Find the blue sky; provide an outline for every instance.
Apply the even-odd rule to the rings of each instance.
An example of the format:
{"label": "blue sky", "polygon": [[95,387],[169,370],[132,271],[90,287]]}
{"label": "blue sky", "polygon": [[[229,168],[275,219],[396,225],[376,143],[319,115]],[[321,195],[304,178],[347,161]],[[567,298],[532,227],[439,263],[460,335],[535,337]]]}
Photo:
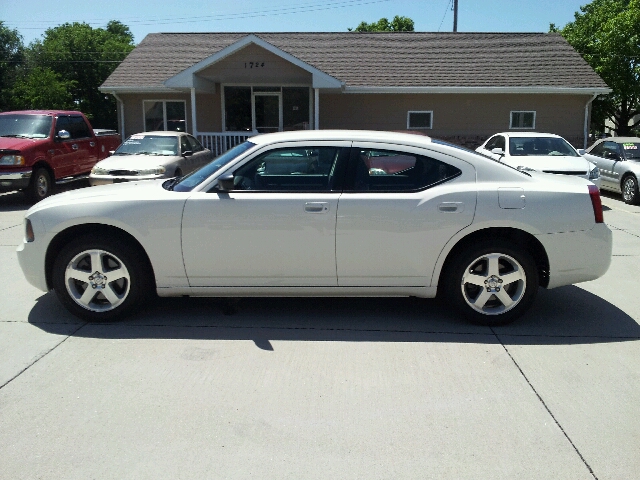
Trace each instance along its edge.
{"label": "blue sky", "polygon": [[[41,0],[0,0],[0,18],[8,27],[17,29],[23,37],[25,44],[40,38],[46,29],[68,22],[86,22],[95,27],[104,27],[109,20],[116,19],[129,26],[138,44],[147,33],[164,32],[203,32],[226,31],[250,32],[279,31],[345,31],[356,26],[362,21],[372,22],[384,17],[391,19],[396,14],[414,19],[416,31],[451,31],[453,23],[452,0],[273,0],[268,2],[263,0],[222,1],[218,0],[182,0],[178,2],[162,0],[101,0],[97,1]],[[561,27],[574,19],[574,13],[588,0],[459,0],[458,32],[546,32],[551,22]]]}

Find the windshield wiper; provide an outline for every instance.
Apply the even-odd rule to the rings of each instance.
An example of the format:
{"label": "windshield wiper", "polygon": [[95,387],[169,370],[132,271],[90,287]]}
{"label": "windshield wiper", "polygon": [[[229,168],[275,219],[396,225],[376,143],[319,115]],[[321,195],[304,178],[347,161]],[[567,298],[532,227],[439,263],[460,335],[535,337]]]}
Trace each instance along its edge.
{"label": "windshield wiper", "polygon": [[181,181],[184,176],[179,176],[170,180],[164,185],[163,186],[168,190],[173,190],[174,186]]}
{"label": "windshield wiper", "polygon": [[20,138],[30,138],[30,136],[23,134],[2,134],[4,135],[0,135],[1,137]]}

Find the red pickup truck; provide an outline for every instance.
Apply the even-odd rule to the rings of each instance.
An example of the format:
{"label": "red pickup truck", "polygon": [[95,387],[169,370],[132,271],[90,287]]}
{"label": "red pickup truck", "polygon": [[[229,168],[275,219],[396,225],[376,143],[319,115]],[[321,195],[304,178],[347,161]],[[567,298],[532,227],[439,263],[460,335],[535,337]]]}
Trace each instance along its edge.
{"label": "red pickup truck", "polygon": [[0,113],[0,191],[24,190],[35,202],[51,194],[55,185],[86,178],[95,164],[108,156],[110,151],[115,150],[121,142],[120,136],[114,130],[93,130],[89,122],[81,112],[73,111],[60,111],[31,110]]}

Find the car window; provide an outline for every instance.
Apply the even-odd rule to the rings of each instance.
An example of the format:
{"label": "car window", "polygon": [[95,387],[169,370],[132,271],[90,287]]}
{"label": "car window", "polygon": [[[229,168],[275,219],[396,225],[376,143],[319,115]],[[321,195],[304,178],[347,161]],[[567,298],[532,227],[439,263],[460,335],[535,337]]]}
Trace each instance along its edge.
{"label": "car window", "polygon": [[630,159],[640,159],[640,142],[624,142],[622,146],[624,153],[625,158]]}
{"label": "car window", "polygon": [[610,153],[619,154],[619,146],[616,142],[606,141],[604,143],[603,141],[604,150],[604,154]]}
{"label": "car window", "polygon": [[282,191],[330,191],[335,187],[336,171],[336,166],[341,153],[344,149],[337,147],[312,147],[308,148],[288,148],[272,150],[258,156],[239,168],[234,173],[235,190]]}
{"label": "car window", "polygon": [[191,151],[191,147],[186,137],[184,135],[180,137],[181,150],[181,154],[183,154],[188,151]]}
{"label": "car window", "polygon": [[511,156],[579,156],[575,149],[562,138],[552,137],[509,137],[509,152]]}
{"label": "car window", "polygon": [[498,139],[498,136],[493,136],[495,137],[490,138],[485,145],[484,149],[491,151],[494,147],[495,149],[495,145]]}
{"label": "car window", "polygon": [[195,153],[204,150],[204,147],[199,143],[197,139],[190,135],[187,135],[186,137],[190,145],[190,149]]}
{"label": "car window", "polygon": [[349,189],[357,192],[372,191],[398,192],[405,191],[417,191],[458,176],[462,172],[457,168],[429,157],[405,152],[365,149],[358,149],[351,159],[356,164],[352,170],[352,177]]}
{"label": "car window", "polygon": [[604,153],[604,142],[602,142],[592,147],[592,148],[588,153],[595,156],[603,157]]}

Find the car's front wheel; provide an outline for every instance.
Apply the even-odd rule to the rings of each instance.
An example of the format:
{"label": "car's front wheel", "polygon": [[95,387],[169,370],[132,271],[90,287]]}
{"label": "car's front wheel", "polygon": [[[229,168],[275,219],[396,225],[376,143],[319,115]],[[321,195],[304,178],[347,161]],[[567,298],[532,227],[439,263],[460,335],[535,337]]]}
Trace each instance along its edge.
{"label": "car's front wheel", "polygon": [[49,172],[46,168],[39,168],[35,170],[30,183],[27,189],[27,193],[32,201],[37,202],[49,196],[53,191],[53,184],[51,176]]}
{"label": "car's front wheel", "polygon": [[538,273],[535,262],[529,253],[506,243],[486,241],[459,254],[449,266],[445,273],[444,282],[438,287],[445,289],[442,296],[448,300],[473,323],[490,326],[504,325],[513,321],[520,316],[531,306],[539,287]]}
{"label": "car's front wheel", "polygon": [[135,250],[118,243],[91,235],[79,238],[69,243],[63,248],[54,262],[52,276],[54,290],[62,303],[73,314],[87,321],[99,321],[117,319],[133,313],[151,295],[153,284],[153,274]]}
{"label": "car's front wheel", "polygon": [[622,195],[625,203],[630,204],[638,204],[640,201],[640,194],[638,188],[638,181],[634,175],[629,175],[623,179],[622,186]]}

